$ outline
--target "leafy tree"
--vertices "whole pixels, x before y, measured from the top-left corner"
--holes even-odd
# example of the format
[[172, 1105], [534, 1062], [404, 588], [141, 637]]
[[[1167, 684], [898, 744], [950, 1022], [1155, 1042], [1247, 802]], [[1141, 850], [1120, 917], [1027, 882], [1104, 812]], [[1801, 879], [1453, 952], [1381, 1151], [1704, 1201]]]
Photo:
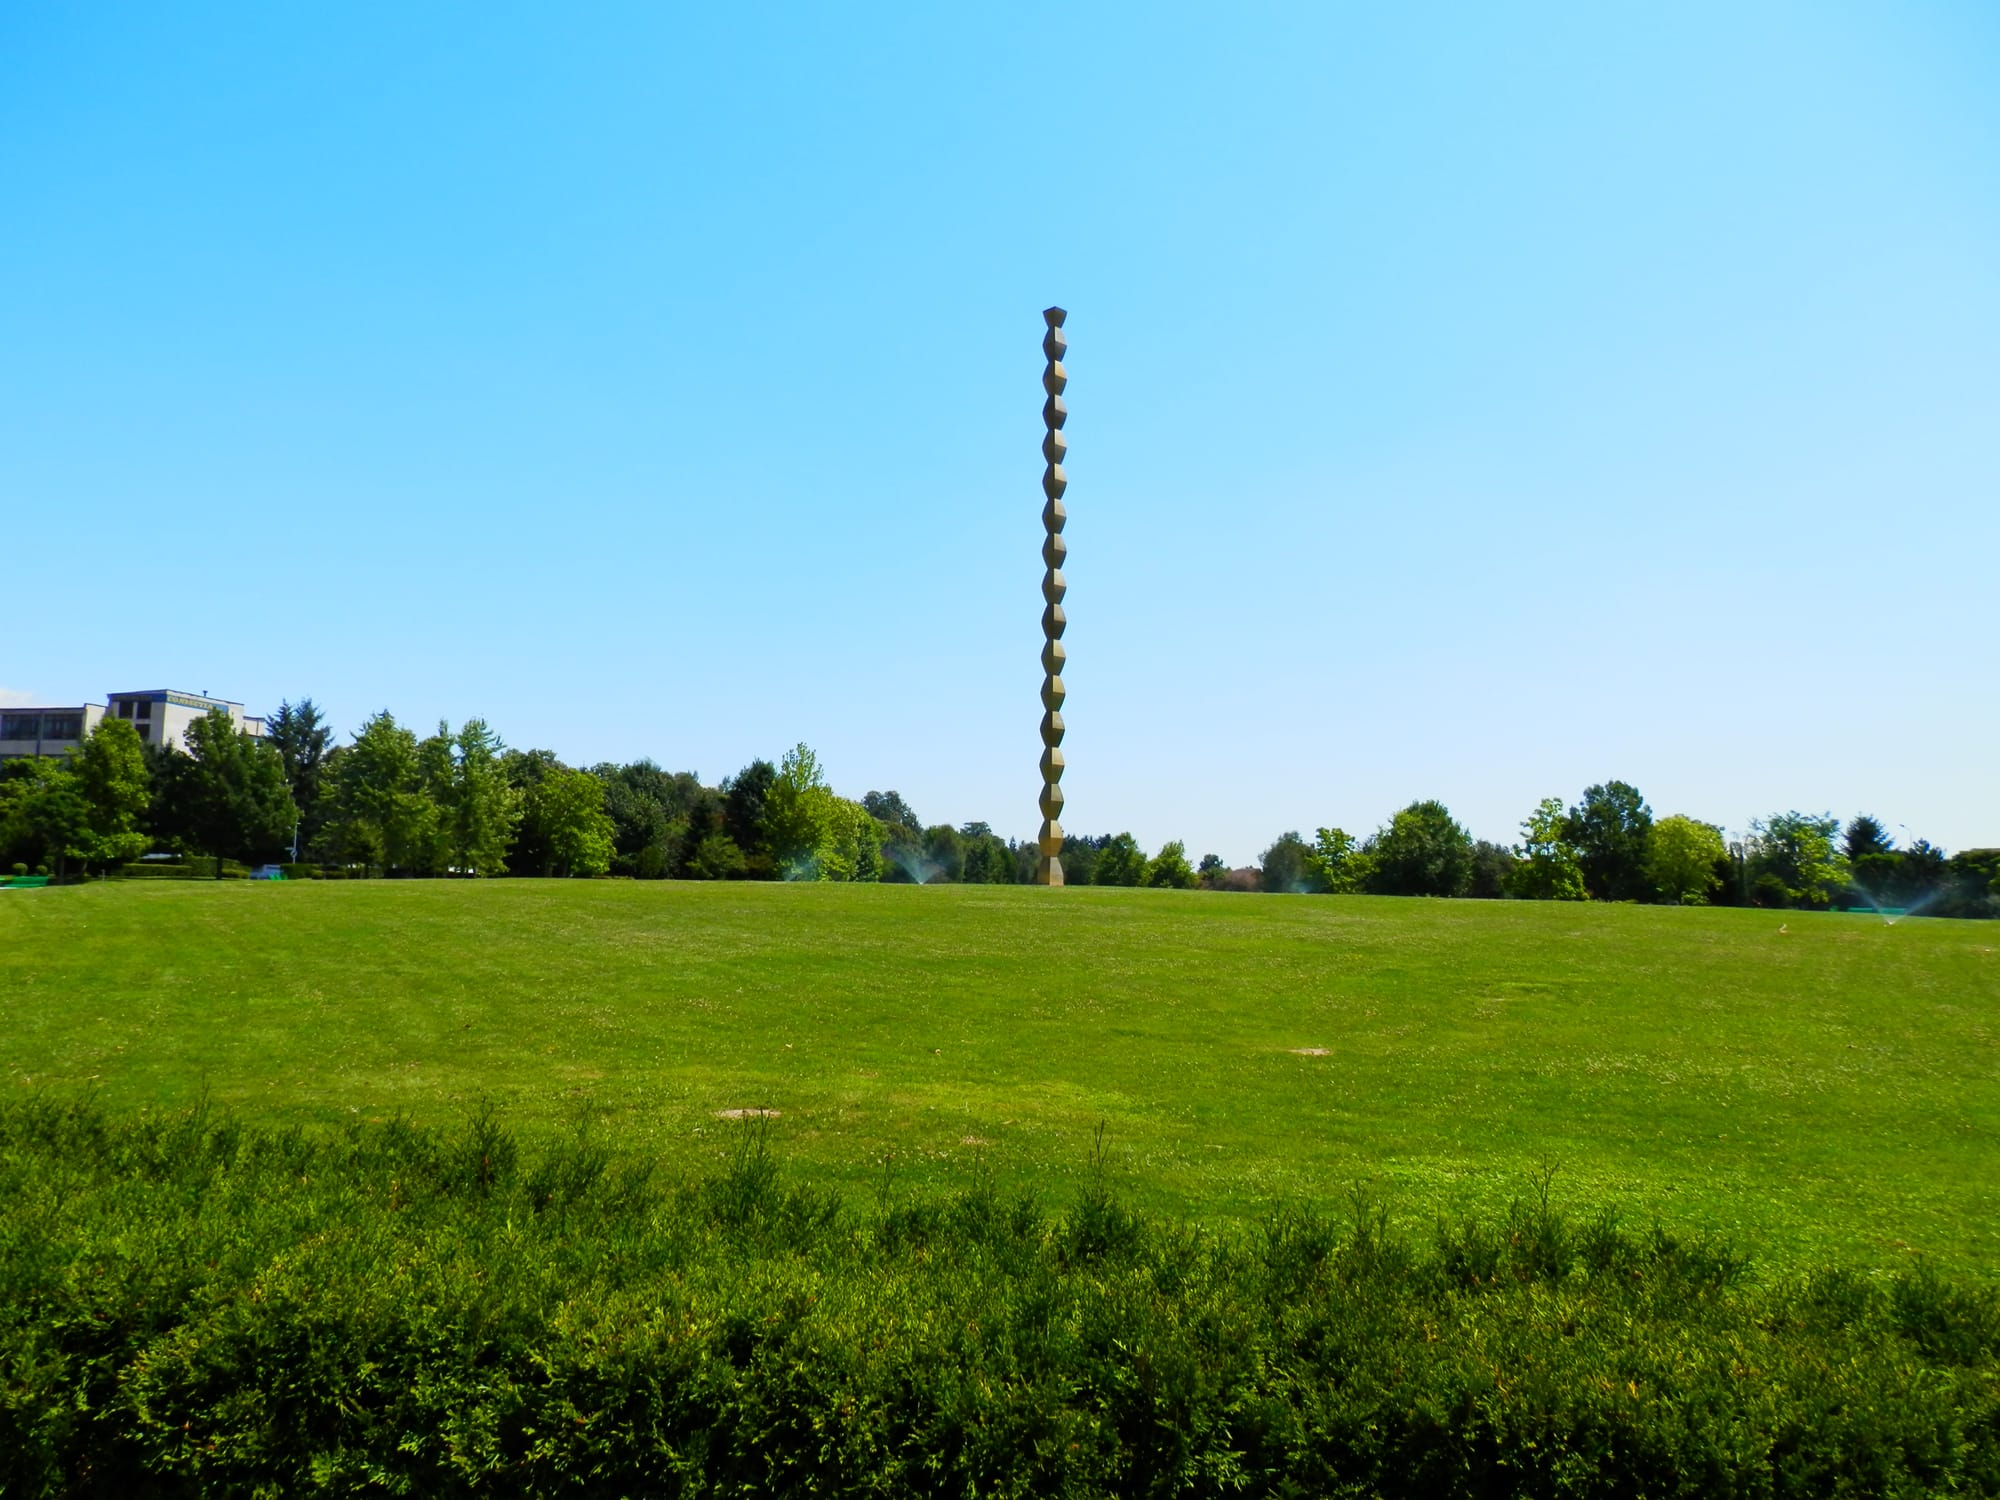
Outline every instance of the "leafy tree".
[[824, 862], [830, 857], [835, 837], [835, 797], [828, 786], [815, 753], [802, 741], [787, 752], [762, 798], [762, 827], [764, 844], [787, 879], [822, 879]]
[[880, 880], [882, 872], [882, 826], [862, 804], [835, 796], [833, 800], [830, 842], [822, 847], [820, 858], [821, 878], [854, 882], [874, 882]]
[[1944, 850], [1919, 837], [1901, 856], [1896, 893], [1901, 903], [1909, 907], [1930, 906], [1944, 894], [1948, 885], [1950, 864]]
[[745, 878], [771, 879], [779, 872], [767, 839], [764, 801], [777, 776], [777, 769], [766, 760], [756, 759], [723, 784], [722, 828], [745, 855]]
[[1894, 851], [1894, 843], [1880, 822], [1870, 814], [1858, 814], [1846, 825], [1843, 852], [1851, 866], [1859, 866], [1860, 861], [1873, 855], [1889, 854]]
[[743, 852], [728, 835], [718, 829], [703, 836], [686, 862], [685, 871], [688, 878], [704, 880], [741, 879], [746, 872], [747, 864]]
[[1108, 840], [1099, 854], [1093, 873], [1093, 883], [1102, 886], [1137, 887], [1146, 875], [1147, 861], [1144, 852], [1130, 833], [1122, 831]]
[[509, 783], [503, 767], [504, 745], [482, 719], [471, 719], [453, 735], [446, 723], [418, 747], [418, 774], [436, 810], [430, 841], [431, 854], [425, 866], [431, 873], [455, 872], [475, 876], [493, 876], [507, 874], [506, 856], [522, 815], [522, 795]]
[[1875, 850], [1850, 857], [1849, 874], [1860, 904], [1875, 906], [1887, 904], [1911, 904], [1909, 892], [1910, 876], [1916, 872], [1916, 866], [1909, 865], [1904, 854], [1898, 851]]
[[441, 720], [436, 733], [419, 742], [417, 748], [417, 777], [437, 814], [431, 819], [423, 850], [410, 862], [413, 872], [428, 875], [444, 875], [454, 867], [449, 805], [453, 794], [454, 771], [452, 738], [448, 723]]
[[1596, 900], [1632, 901], [1645, 900], [1652, 893], [1646, 867], [1648, 842], [1652, 825], [1651, 811], [1636, 788], [1620, 780], [1587, 787], [1581, 802], [1569, 810], [1563, 837], [1574, 848], [1588, 894]]
[[1343, 829], [1322, 827], [1317, 830], [1314, 843], [1305, 856], [1305, 865], [1312, 875], [1314, 888], [1331, 893], [1352, 893], [1363, 889], [1372, 858], [1363, 854], [1358, 840]]
[[1177, 840], [1166, 844], [1146, 865], [1143, 882], [1147, 887], [1175, 889], [1193, 889], [1196, 883], [1195, 872], [1187, 860], [1184, 842]]
[[591, 770], [606, 785], [606, 811], [614, 823], [613, 872], [645, 878], [661, 878], [681, 873], [702, 838], [721, 829], [719, 792], [702, 786], [694, 772], [666, 772], [647, 758], [621, 766], [601, 764]]
[[1229, 873], [1229, 868], [1220, 855], [1213, 853], [1206, 853], [1201, 858], [1196, 870], [1197, 881], [1203, 889], [1213, 890], [1218, 888]]
[[368, 719], [335, 763], [329, 762], [327, 787], [332, 803], [326, 835], [342, 860], [399, 872], [427, 872], [438, 867], [440, 808], [425, 780], [417, 739], [385, 709]]
[[882, 824], [920, 830], [923, 825], [899, 792], [891, 790], [886, 792], [870, 791], [861, 799], [861, 804], [868, 813]]
[[936, 825], [924, 831], [922, 849], [926, 869], [932, 873], [930, 883], [955, 883], [963, 878], [966, 853], [963, 837], [958, 830], [948, 825]]
[[542, 851], [544, 876], [599, 876], [608, 872], [612, 853], [613, 827], [604, 810], [604, 784], [589, 772], [558, 766], [539, 776], [524, 796], [521, 826], [525, 836], [531, 834], [536, 848]]
[[1780, 893], [1785, 904], [1813, 909], [1826, 907], [1847, 883], [1847, 868], [1833, 846], [1841, 824], [1831, 814], [1815, 816], [1790, 810], [1753, 823], [1750, 859], [1754, 888], [1766, 902]]
[[963, 853], [960, 878], [966, 884], [1015, 884], [1016, 864], [1014, 852], [994, 834], [990, 826], [981, 820], [963, 825], [959, 833]]
[[216, 858], [218, 879], [223, 858], [252, 862], [272, 859], [286, 850], [298, 826], [298, 817], [278, 751], [236, 728], [225, 709], [216, 708], [190, 723], [185, 736], [192, 765], [188, 780], [190, 828], [195, 846]]
[[[1013, 862], [1012, 883], [1019, 885], [1033, 885], [1039, 862], [1039, 851], [1037, 839], [1018, 841], [1010, 839], [1007, 846]], [[1065, 881], [1069, 884], [1068, 873], [1065, 869]]]
[[301, 848], [312, 845], [318, 838], [328, 813], [323, 804], [325, 762], [333, 733], [312, 699], [305, 698], [296, 706], [285, 700], [266, 722], [266, 740], [278, 751], [299, 817], [299, 840]]
[[1938, 915], [1966, 918], [2000, 918], [2000, 847], [1962, 850], [1948, 859], [1944, 873], [1946, 884], [1940, 898], [1927, 908]]
[[1315, 878], [1309, 860], [1311, 849], [1297, 831], [1287, 831], [1262, 853], [1260, 864], [1262, 889], [1267, 892], [1295, 893], [1315, 889]]
[[606, 813], [613, 825], [612, 873], [645, 878], [661, 878], [677, 858], [679, 839], [685, 836], [685, 824], [675, 827], [662, 803], [629, 780], [622, 768], [608, 763], [592, 767], [591, 772], [604, 784]]
[[142, 826], [152, 797], [144, 746], [132, 724], [121, 718], [106, 718], [81, 746], [73, 764], [80, 792], [87, 806], [88, 859], [115, 864], [136, 858], [150, 848], [151, 836]]
[[1389, 825], [1373, 836], [1366, 852], [1373, 857], [1368, 889], [1377, 894], [1459, 897], [1469, 888], [1472, 871], [1472, 838], [1439, 801], [1417, 801], [1394, 815]]
[[1559, 797], [1544, 798], [1521, 826], [1523, 837], [1519, 859], [1510, 873], [1511, 893], [1526, 900], [1585, 900], [1587, 894], [1576, 850], [1568, 838], [1569, 818]]
[[163, 743], [145, 742], [142, 746], [150, 788], [150, 801], [140, 827], [149, 835], [152, 847], [182, 852], [193, 849], [193, 761], [172, 742]]
[[509, 749], [501, 754], [501, 770], [509, 786], [518, 795], [523, 816], [516, 826], [513, 840], [504, 859], [510, 871], [517, 874], [539, 874], [553, 868], [554, 853], [542, 840], [540, 825], [531, 824], [526, 815], [527, 798], [544, 779], [568, 768], [553, 751], [542, 749], [521, 750]]
[[[1060, 856], [1063, 865], [1066, 885], [1094, 885], [1096, 867], [1102, 851], [1110, 842], [1107, 835], [1090, 836], [1070, 834], [1065, 836]], [[1039, 851], [1030, 845], [1031, 850], [1038, 856]]]
[[925, 837], [922, 830], [912, 825], [893, 823], [882, 823], [878, 821], [882, 837], [882, 881], [896, 883], [928, 883], [937, 873], [925, 852]]
[[1660, 900], [1674, 904], [1705, 904], [1711, 892], [1722, 883], [1717, 866], [1726, 867], [1727, 847], [1718, 827], [1678, 814], [1659, 819], [1652, 828], [1648, 860], [1648, 875]]
[[1510, 880], [1517, 860], [1513, 851], [1505, 846], [1485, 840], [1477, 840], [1472, 849], [1472, 877], [1466, 895], [1480, 899], [1501, 899], [1510, 894]]
[[62, 759], [27, 758], [12, 764], [4, 781], [0, 781], [0, 841], [11, 861], [40, 865], [53, 865], [59, 876], [66, 874], [69, 859], [90, 859], [94, 841], [90, 805], [75, 769]]

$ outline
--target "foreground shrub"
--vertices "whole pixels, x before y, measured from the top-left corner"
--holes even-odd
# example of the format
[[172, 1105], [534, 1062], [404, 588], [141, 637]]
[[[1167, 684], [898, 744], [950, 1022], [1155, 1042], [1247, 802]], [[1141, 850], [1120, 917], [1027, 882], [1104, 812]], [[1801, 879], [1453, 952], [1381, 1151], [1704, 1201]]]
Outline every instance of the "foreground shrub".
[[489, 1115], [450, 1133], [383, 1124], [329, 1139], [250, 1129], [207, 1113], [127, 1122], [42, 1100], [0, 1110], [0, 1491], [9, 1494], [407, 1494], [1554, 1495], [1798, 1496], [1993, 1492], [2000, 1484], [2000, 1405], [1992, 1292], [1929, 1272], [1879, 1280], [1839, 1271], [1760, 1288], [1725, 1245], [1565, 1218], [1542, 1197], [1499, 1222], [1443, 1223], [1428, 1249], [1403, 1241], [1365, 1199], [1328, 1214], [1295, 1207], [1249, 1235], [1213, 1235], [1131, 1213], [1097, 1175], [1077, 1203], [1049, 1208], [991, 1185], [855, 1210], [781, 1172], [756, 1124], [720, 1178], [672, 1184], [582, 1136], [527, 1152]]

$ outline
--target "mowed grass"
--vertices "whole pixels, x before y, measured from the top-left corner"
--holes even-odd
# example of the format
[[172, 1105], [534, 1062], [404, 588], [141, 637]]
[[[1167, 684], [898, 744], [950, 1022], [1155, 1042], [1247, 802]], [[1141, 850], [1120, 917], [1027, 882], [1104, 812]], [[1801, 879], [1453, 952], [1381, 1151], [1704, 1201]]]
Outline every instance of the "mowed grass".
[[772, 1143], [789, 1169], [858, 1193], [961, 1184], [979, 1172], [1065, 1200], [1086, 1171], [1100, 1122], [1116, 1187], [1135, 1203], [1200, 1220], [1243, 1219], [1285, 1202], [1341, 1200], [1360, 1183], [1405, 1222], [1506, 1203], [1552, 1167], [1557, 1201], [1729, 1234], [1767, 1266], [1833, 1259], [1877, 1265], [1920, 1251], [1963, 1273], [2000, 1274], [2000, 926], [1723, 910], [1003, 888], [501, 881], [115, 884], [0, 895], [0, 1060], [10, 1089], [92, 1094], [111, 1110], [184, 1108], [202, 1093], [250, 1120], [324, 1126], [394, 1115], [445, 1124], [488, 1103], [529, 1136], [588, 1119], [601, 1139], [679, 1170], [710, 1170], [743, 1131], [718, 1112], [770, 1107]]

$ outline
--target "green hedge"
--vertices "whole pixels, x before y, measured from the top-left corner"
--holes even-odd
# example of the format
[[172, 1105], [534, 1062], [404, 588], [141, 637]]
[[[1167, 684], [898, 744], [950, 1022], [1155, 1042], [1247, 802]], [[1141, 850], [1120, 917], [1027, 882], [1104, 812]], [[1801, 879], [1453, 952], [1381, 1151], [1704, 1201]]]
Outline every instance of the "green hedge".
[[186, 879], [195, 878], [194, 873], [186, 863], [148, 862], [133, 862], [120, 867], [115, 873], [119, 878], [162, 879]]
[[279, 867], [287, 880], [299, 880], [316, 879], [321, 877], [321, 870], [317, 864], [302, 862], [298, 863], [284, 863]]
[[247, 1129], [205, 1114], [131, 1122], [32, 1098], [0, 1111], [0, 1493], [17, 1494], [749, 1495], [1790, 1496], [1986, 1493], [2000, 1488], [2000, 1303], [1991, 1289], [1918, 1271], [1879, 1279], [1833, 1271], [1759, 1286], [1727, 1247], [1523, 1206], [1502, 1221], [1445, 1224], [1428, 1245], [1400, 1241], [1364, 1203], [1335, 1216], [1293, 1210], [1252, 1233], [1219, 1236], [1130, 1214], [1099, 1181], [1058, 1212], [976, 1183], [957, 1195], [851, 1208], [782, 1174], [748, 1127], [731, 1170], [713, 1181], [671, 1185], [580, 1137], [530, 1155], [487, 1118], [451, 1134], [383, 1124], [329, 1139]]
[[[193, 878], [215, 879], [216, 859], [209, 856], [188, 856], [184, 861], [184, 867]], [[250, 870], [248, 866], [233, 860], [223, 859], [222, 864], [222, 879], [242, 879], [248, 877]]]

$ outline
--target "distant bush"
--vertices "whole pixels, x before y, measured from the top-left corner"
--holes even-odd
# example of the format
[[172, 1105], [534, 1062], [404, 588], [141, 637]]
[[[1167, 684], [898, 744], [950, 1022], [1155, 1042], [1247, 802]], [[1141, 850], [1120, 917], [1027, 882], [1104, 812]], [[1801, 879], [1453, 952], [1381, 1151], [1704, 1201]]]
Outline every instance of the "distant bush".
[[321, 878], [321, 870], [317, 864], [300, 862], [301, 863], [283, 863], [279, 868], [287, 880], [307, 880]]
[[1365, 1199], [1334, 1215], [1297, 1207], [1250, 1233], [1206, 1233], [1129, 1211], [1098, 1175], [1066, 1211], [977, 1182], [956, 1195], [884, 1200], [867, 1213], [784, 1176], [752, 1126], [721, 1176], [675, 1185], [579, 1136], [530, 1153], [486, 1115], [454, 1133], [376, 1124], [327, 1139], [247, 1128], [204, 1111], [126, 1123], [40, 1097], [0, 1103], [0, 1491], [18, 1495], [320, 1492], [702, 1494], [1757, 1495], [1992, 1493], [2000, 1483], [2000, 1395], [1994, 1294], [1923, 1271], [1876, 1281], [1841, 1271], [1759, 1288], [1727, 1245], [1566, 1216], [1541, 1198], [1501, 1219], [1443, 1223], [1428, 1247], [1404, 1241]]
[[[193, 878], [194, 873], [189, 864], [177, 862], [133, 862], [120, 868], [117, 873], [121, 878], [134, 879], [172, 879], [181, 880]], [[212, 879], [212, 863], [209, 871]]]
[[[216, 874], [216, 859], [209, 856], [188, 856], [181, 867], [195, 878], [215, 879]], [[222, 879], [245, 879], [251, 874], [249, 867], [234, 860], [224, 859], [222, 863]]]

